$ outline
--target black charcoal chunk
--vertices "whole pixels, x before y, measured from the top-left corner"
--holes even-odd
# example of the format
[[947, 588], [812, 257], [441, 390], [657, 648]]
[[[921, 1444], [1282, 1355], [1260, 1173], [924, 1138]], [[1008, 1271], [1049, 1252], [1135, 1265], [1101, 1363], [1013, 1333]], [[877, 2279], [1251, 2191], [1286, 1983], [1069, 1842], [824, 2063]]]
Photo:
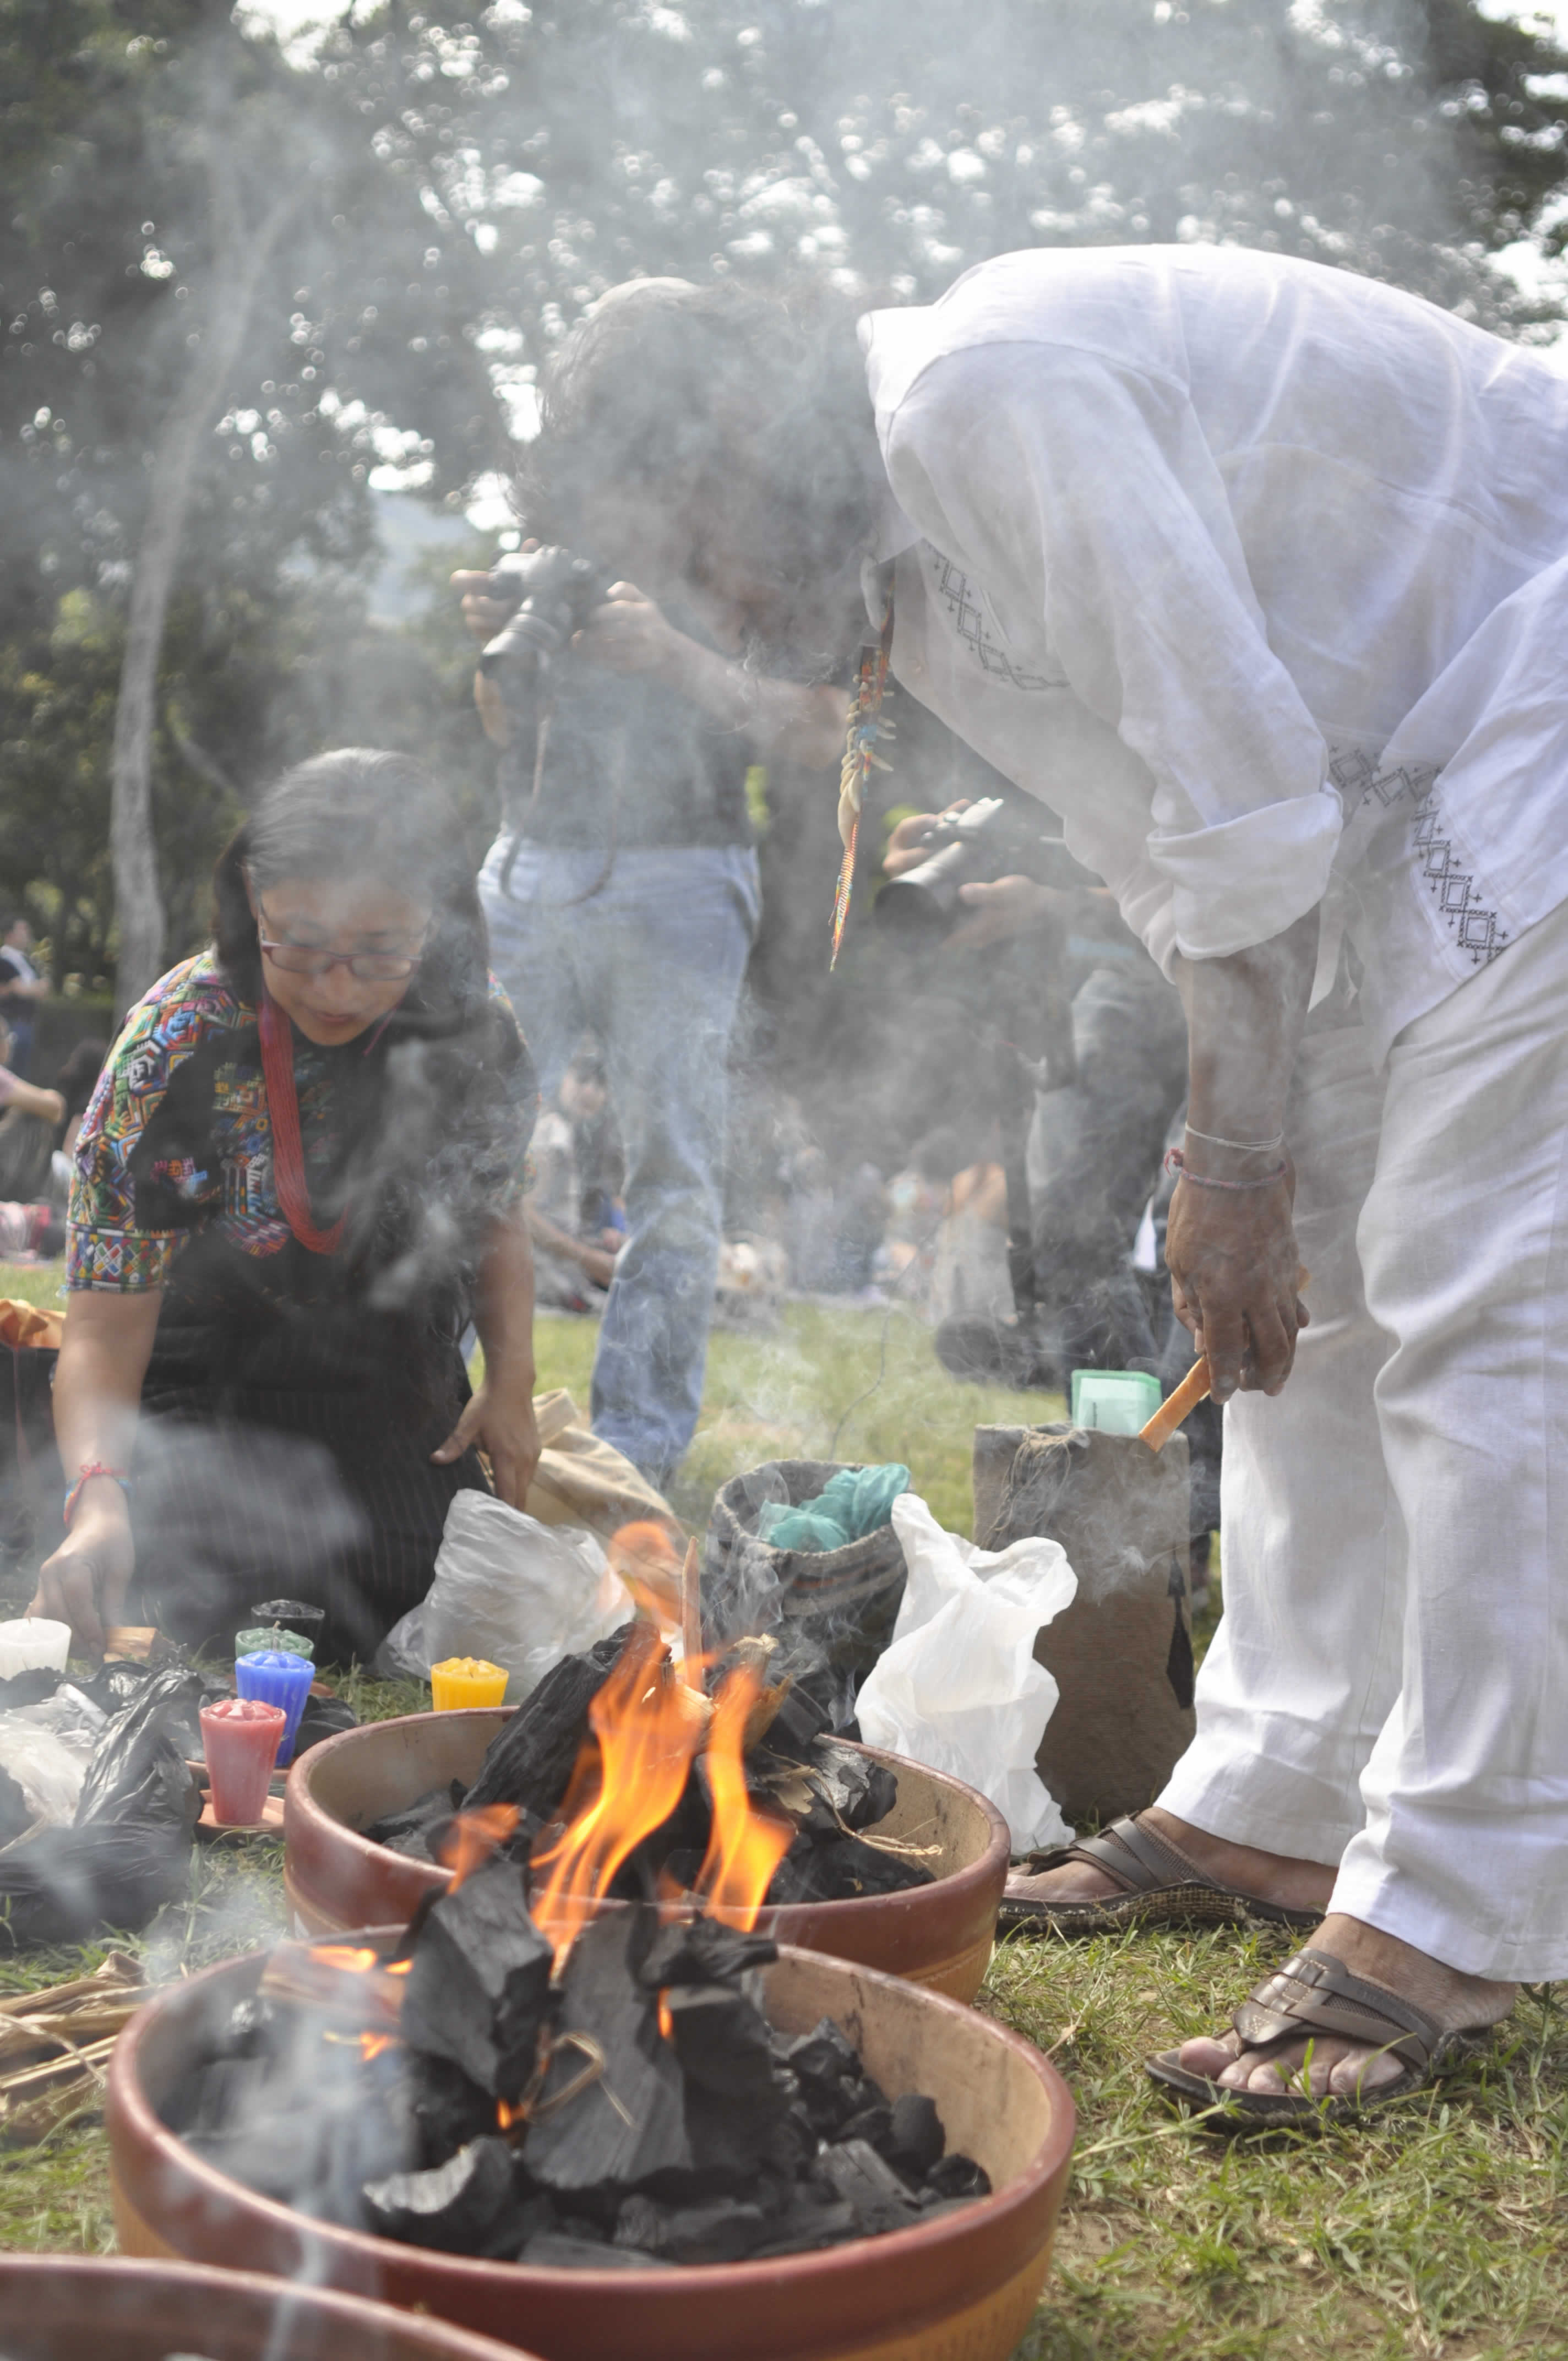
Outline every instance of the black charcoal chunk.
[[960, 2153], [955, 2152], [942, 2157], [929, 2169], [925, 2177], [925, 2188], [942, 2199], [970, 2200], [989, 2195], [992, 2187], [988, 2175], [980, 2163]]
[[671, 2024], [670, 2036], [687, 2081], [721, 2096], [782, 2110], [784, 2095], [777, 2085], [770, 2045], [770, 2028], [759, 2010], [738, 1987], [721, 1984], [673, 1984], [665, 1990], [664, 1999]]
[[928, 1868], [905, 1855], [893, 1853], [852, 1835], [839, 1834], [810, 1840], [808, 1821], [806, 1840], [797, 1839], [776, 1870], [766, 1897], [771, 1905], [816, 1903], [891, 1894], [927, 1885], [934, 1880]]
[[638, 2194], [625, 2201], [617, 2221], [614, 2242], [618, 2247], [641, 2251], [672, 2262], [689, 2265], [731, 2262], [748, 2257], [772, 2235], [772, 2225], [759, 2204], [724, 2196], [685, 2206], [670, 2206]]
[[603, 2245], [596, 2241], [562, 2233], [545, 2233], [527, 2240], [514, 2257], [520, 2264], [537, 2267], [614, 2270], [661, 2269], [674, 2267], [651, 2255], [629, 2248]]
[[920, 2183], [942, 2157], [946, 2143], [944, 2128], [934, 2102], [924, 2094], [911, 2093], [900, 2098], [893, 2106], [888, 2136], [872, 2143], [893, 2166], [911, 2182]]
[[444, 2163], [458, 2148], [496, 2130], [498, 2104], [493, 2097], [471, 2081], [450, 2059], [413, 2049], [406, 2056], [406, 2080], [410, 2106], [419, 2139], [421, 2163], [427, 2168]]
[[768, 2239], [754, 2250], [754, 2259], [817, 2250], [845, 2243], [861, 2235], [854, 2209], [848, 2202], [802, 2191], [770, 2222]]
[[515, 2251], [521, 2233], [522, 2201], [518, 2190], [511, 2152], [504, 2139], [492, 2136], [471, 2141], [439, 2167], [398, 2174], [365, 2186], [363, 2193], [370, 2227], [381, 2235], [439, 2251], [491, 2257]]
[[466, 1809], [493, 1803], [510, 1803], [547, 1819], [563, 1795], [588, 1728], [587, 1708], [611, 1671], [630, 1629], [629, 1624], [584, 1654], [567, 1656], [555, 1665], [502, 1727], [487, 1752], [477, 1780], [462, 1800]]
[[768, 1751], [797, 1762], [808, 1759], [814, 1742], [829, 1726], [830, 1715], [797, 1685], [786, 1694], [767, 1731]]
[[877, 2235], [906, 2226], [922, 2216], [919, 2202], [902, 2179], [866, 2141], [857, 2139], [829, 2145], [819, 2155], [813, 2169], [813, 2179], [851, 2207], [861, 2235]]
[[651, 1943], [639, 1971], [641, 1982], [653, 1989], [677, 1984], [731, 1981], [751, 1968], [769, 1964], [777, 1959], [777, 1945], [770, 1937], [739, 1932], [710, 1917], [677, 1922], [661, 1929]]
[[415, 1940], [401, 2012], [401, 2034], [411, 2047], [449, 2059], [491, 2096], [515, 2103], [535, 2069], [539, 2036], [551, 2003], [552, 1947], [529, 1916], [522, 1870], [514, 1863], [494, 1859], [431, 1906]]
[[891, 1813], [897, 1802], [898, 1784], [896, 1776], [888, 1765], [873, 1763], [871, 1766], [871, 1777], [857, 1817], [846, 1816], [852, 1828], [861, 1829], [877, 1826]]
[[861, 2139], [866, 2142], [885, 2157], [888, 2153], [887, 2143], [892, 2133], [893, 2116], [891, 2108], [883, 2102], [872, 2100], [858, 2108], [843, 2123], [837, 2135], [840, 2140]]
[[410, 1803], [370, 1821], [360, 1832], [366, 1839], [409, 1857], [433, 1860], [436, 1857], [429, 1840], [433, 1830], [449, 1822], [453, 1808], [447, 1788], [443, 1786], [426, 1792]]
[[[656, 1996], [635, 1975], [647, 1933], [637, 1913], [627, 1911], [591, 1921], [574, 1943], [562, 1981], [554, 2055], [528, 2129], [523, 2159], [533, 2182], [560, 2193], [579, 2192], [609, 2184], [627, 2190], [656, 2175], [690, 2171], [692, 2159], [685, 2119], [684, 2076], [676, 2053], [659, 2030]], [[594, 2047], [585, 2051], [571, 2037], [583, 2037]]]

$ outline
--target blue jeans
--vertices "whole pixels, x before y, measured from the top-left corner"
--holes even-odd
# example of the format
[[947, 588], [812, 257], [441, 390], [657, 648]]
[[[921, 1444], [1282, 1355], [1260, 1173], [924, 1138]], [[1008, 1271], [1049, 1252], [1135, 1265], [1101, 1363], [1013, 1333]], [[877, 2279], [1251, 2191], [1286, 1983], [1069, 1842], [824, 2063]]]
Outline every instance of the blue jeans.
[[500, 884], [509, 839], [493, 845], [478, 881], [496, 969], [529, 1039], [548, 1101], [584, 1032], [598, 1036], [627, 1159], [627, 1239], [616, 1267], [597, 1351], [591, 1398], [592, 1427], [662, 1486], [686, 1451], [700, 1405], [720, 1236], [729, 1043], [740, 989], [761, 910], [756, 855], [748, 848], [619, 850], [602, 885], [603, 854], [520, 844], [503, 895]]

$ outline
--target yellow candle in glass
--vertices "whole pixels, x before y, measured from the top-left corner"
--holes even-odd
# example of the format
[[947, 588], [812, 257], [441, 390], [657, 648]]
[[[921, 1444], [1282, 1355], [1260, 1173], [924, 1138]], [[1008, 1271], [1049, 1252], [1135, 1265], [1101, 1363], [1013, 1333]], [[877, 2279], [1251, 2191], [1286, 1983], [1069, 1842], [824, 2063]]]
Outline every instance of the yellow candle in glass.
[[431, 1672], [433, 1710], [442, 1711], [470, 1708], [498, 1706], [503, 1702], [509, 1676], [507, 1671], [489, 1662], [470, 1657], [455, 1657], [433, 1665]]

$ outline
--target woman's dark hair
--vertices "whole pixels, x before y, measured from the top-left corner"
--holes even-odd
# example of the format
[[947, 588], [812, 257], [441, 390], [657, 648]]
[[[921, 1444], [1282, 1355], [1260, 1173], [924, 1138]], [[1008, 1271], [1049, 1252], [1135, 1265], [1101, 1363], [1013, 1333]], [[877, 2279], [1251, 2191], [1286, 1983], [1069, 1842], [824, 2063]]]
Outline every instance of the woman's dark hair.
[[515, 1136], [518, 1098], [532, 1096], [532, 1069], [515, 1025], [489, 992], [487, 932], [462, 820], [451, 799], [411, 756], [352, 747], [318, 755], [292, 768], [268, 791], [220, 855], [214, 874], [214, 951], [226, 978], [242, 999], [259, 1007], [265, 990], [264, 967], [246, 881], [260, 895], [287, 878], [377, 880], [433, 911], [421, 963], [402, 1001], [373, 1036], [334, 1054], [343, 1137], [333, 1193], [347, 1218], [344, 1269], [359, 1290], [397, 1310], [475, 1262], [485, 1214], [501, 1191], [521, 1150]]
[[92, 1095], [109, 1051], [108, 1041], [97, 1037], [86, 1037], [76, 1043], [59, 1069], [54, 1085], [64, 1100], [66, 1122], [83, 1112]]

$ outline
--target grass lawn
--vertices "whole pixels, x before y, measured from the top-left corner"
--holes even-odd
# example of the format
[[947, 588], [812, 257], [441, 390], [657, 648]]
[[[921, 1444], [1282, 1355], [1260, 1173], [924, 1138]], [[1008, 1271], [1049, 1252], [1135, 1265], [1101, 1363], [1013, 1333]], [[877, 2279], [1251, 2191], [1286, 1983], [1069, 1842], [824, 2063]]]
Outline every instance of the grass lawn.
[[[1011, 1938], [995, 1955], [983, 2004], [1051, 2053], [1071, 2083], [1080, 2111], [1079, 2147], [1048, 2296], [1018, 2361], [1500, 2361], [1518, 2355], [1568, 2356], [1568, 2025], [1552, 1992], [1529, 1993], [1489, 2057], [1359, 2132], [1228, 2145], [1168, 2114], [1143, 2079], [1141, 2059], [1173, 2037], [1223, 2022], [1245, 1989], [1290, 1948], [1287, 1935], [1166, 1934], [1054, 1945]], [[955, 1386], [933, 1363], [927, 1337], [907, 1315], [795, 1306], [775, 1336], [715, 1335], [701, 1426], [675, 1503], [689, 1519], [702, 1517], [716, 1483], [777, 1454], [904, 1460], [944, 1523], [968, 1532], [970, 1432], [978, 1421], [1017, 1422], [1060, 1414], [1060, 1401]], [[104, 2139], [96, 2123], [82, 2119], [38, 2150], [0, 2152], [0, 2246], [105, 2251], [112, 2244]], [[275, 1846], [246, 1856], [199, 1856], [191, 1894], [147, 1938], [158, 1973], [175, 1973], [263, 1940], [282, 1927], [280, 1864]], [[565, 1385], [586, 1407], [594, 1332], [588, 1323], [547, 1317], [539, 1323], [541, 1385]], [[83, 1953], [0, 1959], [0, 1993], [80, 1972]], [[411, 1709], [419, 1692], [356, 1679], [345, 1685], [362, 1717]], [[0, 1290], [51, 1301], [52, 1273], [0, 1273]]]

